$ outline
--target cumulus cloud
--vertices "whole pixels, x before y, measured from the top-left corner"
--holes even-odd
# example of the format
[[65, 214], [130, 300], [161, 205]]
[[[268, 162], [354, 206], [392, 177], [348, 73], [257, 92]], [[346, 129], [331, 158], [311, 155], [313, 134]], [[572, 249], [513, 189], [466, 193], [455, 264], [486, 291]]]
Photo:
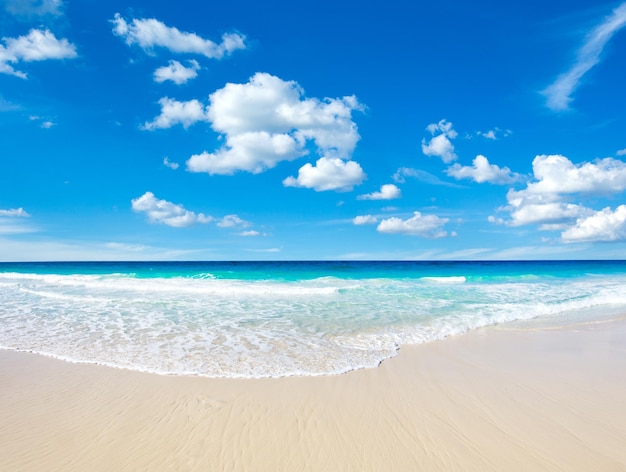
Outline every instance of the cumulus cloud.
[[616, 155], [621, 156], [626, 155], [626, 148], [624, 149], [618, 150], [616, 153]]
[[[286, 81], [266, 73], [257, 73], [245, 84], [230, 83], [210, 95], [210, 103], [206, 115], [213, 129], [225, 137], [224, 145], [215, 151], [194, 155], [186, 162], [190, 172], [205, 172], [211, 174], [232, 174], [238, 171], [259, 173], [275, 166], [282, 161], [290, 161], [308, 154], [312, 146], [325, 160], [321, 163], [332, 165], [349, 159], [360, 137], [356, 125], [352, 120], [352, 111], [364, 109], [354, 96], [332, 99], [303, 98], [304, 92], [295, 81]], [[334, 166], [353, 170], [361, 166], [351, 162]], [[308, 175], [312, 173], [310, 166], [300, 170]]]
[[15, 209], [0, 209], [0, 217], [30, 217], [30, 214], [27, 213], [22, 207]]
[[240, 235], [238, 236], [249, 237], [254, 237], [261, 236], [261, 233], [255, 230], [249, 230], [245, 231], [242, 231], [236, 234]]
[[161, 106], [161, 113], [153, 121], [144, 123], [142, 129], [151, 131], [157, 129], [162, 129], [169, 128], [178, 124], [182, 124], [185, 129], [200, 121], [208, 121], [205, 106], [199, 101], [195, 99], [183, 102], [166, 97], [162, 97], [158, 102]]
[[545, 202], [537, 201], [535, 202], [525, 202], [519, 206], [513, 205], [514, 209], [511, 214], [511, 220], [508, 224], [511, 226], [519, 226], [531, 224], [541, 224], [540, 229], [546, 230], [563, 229], [574, 220], [578, 218], [589, 214], [590, 210], [581, 205], [577, 204], [562, 202]]
[[145, 194], [131, 201], [132, 209], [136, 212], [142, 212], [146, 214], [151, 223], [163, 224], [173, 227], [188, 227], [198, 223], [209, 223], [213, 218], [202, 213], [197, 214], [191, 211], [186, 210], [183, 206], [166, 201], [157, 199], [152, 192], [146, 192]]
[[570, 242], [612, 241], [620, 241], [626, 239], [626, 205], [620, 205], [613, 211], [607, 207], [586, 217], [578, 219], [575, 225], [563, 232], [561, 236], [563, 241]]
[[524, 198], [531, 195], [547, 195], [580, 193], [591, 194], [607, 194], [621, 192], [626, 189], [626, 165], [623, 161], [611, 158], [598, 159], [593, 162], [587, 162], [577, 165], [571, 162], [567, 157], [560, 155], [537, 155], [532, 164], [534, 177], [538, 181], [529, 183], [526, 189], [512, 194], [512, 198]]
[[356, 198], [359, 200], [387, 200], [396, 199], [401, 197], [401, 191], [396, 185], [392, 184], [386, 184], [381, 186], [380, 191], [367, 194], [360, 195]]
[[149, 53], [156, 47], [161, 47], [177, 53], [186, 53], [202, 55], [208, 58], [220, 59], [239, 49], [246, 49], [245, 36], [238, 33], [227, 33], [222, 36], [222, 41], [218, 43], [203, 38], [194, 33], [183, 32], [174, 27], [170, 27], [155, 19], [133, 19], [128, 22], [117, 12], [111, 21], [114, 25], [113, 33], [123, 39], [128, 46], [136, 44]]
[[419, 211], [415, 211], [412, 217], [406, 220], [395, 217], [381, 220], [376, 230], [383, 233], [396, 233], [426, 237], [431, 238], [442, 238], [449, 235], [442, 227], [449, 221], [447, 218], [440, 218], [435, 215], [422, 215]]
[[5, 8], [7, 12], [19, 17], [28, 17], [52, 15], [53, 16], [58, 16], [62, 14], [63, 1], [59, 0], [5, 0]]
[[361, 215], [357, 216], [352, 220], [354, 225], [374, 224], [378, 222], [377, 218], [371, 215]]
[[289, 161], [305, 155], [304, 145], [291, 135], [285, 134], [272, 134], [265, 131], [257, 131], [238, 134], [228, 135], [224, 146], [213, 153], [204, 152], [196, 155], [192, 155], [186, 163], [188, 171], [195, 172], [205, 172], [211, 174], [231, 175], [238, 171], [245, 171], [257, 174], [275, 166], [282, 161]]
[[173, 170], [177, 170], [179, 168], [179, 164], [178, 163], [169, 161], [168, 157], [165, 157], [163, 161], [163, 164], [167, 167]]
[[[594, 196], [620, 193], [626, 190], [626, 164], [619, 160], [608, 158], [577, 164], [572, 163], [568, 158], [560, 155], [538, 155], [533, 161], [533, 172], [535, 180], [527, 184], [526, 188], [518, 191], [510, 189], [507, 195], [509, 206], [504, 208], [511, 212], [511, 219], [506, 223], [512, 226], [538, 224], [541, 230], [564, 230], [563, 237], [567, 241], [582, 240], [581, 234], [590, 232], [589, 225], [594, 224], [600, 219], [605, 218], [606, 214], [593, 218], [596, 212], [583, 205], [569, 201], [576, 195], [590, 195]], [[580, 226], [587, 220], [586, 226]]]
[[441, 158], [445, 164], [457, 159], [451, 139], [456, 138], [458, 134], [453, 128], [453, 124], [443, 119], [437, 123], [429, 124], [426, 129], [431, 133], [432, 137], [429, 142], [424, 138], [422, 141], [422, 152], [428, 156], [436, 156]]
[[53, 59], [64, 59], [77, 57], [76, 47], [66, 39], [57, 39], [54, 34], [47, 30], [31, 29], [28, 35], [15, 38], [3, 38], [4, 46], [0, 44], [0, 73], [9, 74], [26, 80], [27, 74], [21, 71], [16, 70], [13, 66], [18, 63], [23, 62], [43, 61]]
[[198, 62], [194, 60], [188, 61], [190, 67], [186, 67], [176, 60], [170, 60], [168, 66], [164, 66], [156, 69], [154, 73], [154, 81], [161, 83], [167, 81], [171, 81], [178, 85], [185, 83], [190, 80], [197, 77], [200, 66]]
[[519, 175], [511, 172], [508, 167], [501, 168], [494, 164], [490, 164], [487, 158], [482, 155], [477, 155], [473, 162], [473, 166], [462, 166], [457, 163], [450, 167], [446, 171], [447, 175], [454, 177], [458, 180], [465, 179], [473, 180], [478, 183], [482, 183], [487, 182], [495, 184], [509, 184], [514, 182], [519, 179]]
[[556, 81], [542, 92], [547, 98], [547, 106], [554, 111], [560, 111], [567, 110], [573, 99], [572, 95], [578, 87], [584, 75], [600, 62], [603, 50], [612, 37], [616, 33], [626, 25], [626, 3], [623, 3], [598, 25], [588, 33], [583, 44], [578, 51], [575, 62], [569, 70], [559, 76]]
[[247, 227], [252, 224], [242, 219], [234, 214], [230, 214], [232, 215], [227, 215], [222, 218], [217, 224], [218, 227], [225, 228], [235, 228], [233, 227], [243, 228]]
[[342, 191], [348, 191], [352, 190], [354, 186], [360, 184], [367, 177], [360, 165], [354, 161], [347, 161], [337, 158], [331, 158], [323, 157], [318, 159], [315, 166], [308, 163], [301, 167], [299, 170], [297, 179], [291, 176], [283, 180], [283, 184], [288, 187], [301, 187], [314, 189], [316, 191], [325, 191], [329, 190]]

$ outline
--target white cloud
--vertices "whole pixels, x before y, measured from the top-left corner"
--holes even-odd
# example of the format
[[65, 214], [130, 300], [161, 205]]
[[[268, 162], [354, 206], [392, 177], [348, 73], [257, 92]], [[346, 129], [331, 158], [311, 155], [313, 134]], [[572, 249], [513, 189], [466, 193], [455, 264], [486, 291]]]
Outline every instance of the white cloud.
[[530, 224], [539, 224], [541, 230], [562, 230], [568, 228], [577, 221], [583, 221], [592, 216], [595, 212], [583, 205], [567, 201], [574, 195], [604, 195], [624, 192], [626, 188], [626, 163], [612, 158], [599, 159], [593, 162], [586, 162], [576, 165], [562, 155], [538, 155], [533, 161], [533, 173], [536, 180], [527, 184], [526, 188], [519, 191], [510, 190], [507, 195], [509, 205], [506, 209], [511, 212], [511, 220], [507, 223], [512, 226], [518, 226]]
[[211, 94], [207, 115], [215, 131], [225, 136], [225, 143], [221, 148], [211, 153], [207, 152], [192, 156], [186, 163], [190, 172], [206, 172], [210, 174], [232, 174], [238, 171], [258, 173], [275, 166], [278, 162], [292, 160], [308, 154], [310, 145], [314, 145], [321, 156], [329, 158], [349, 159], [360, 137], [356, 125], [352, 120], [352, 111], [363, 109], [355, 97], [351, 96], [335, 99], [302, 98], [303, 91], [296, 82], [286, 81], [266, 73], [257, 73], [245, 84], [228, 83], [225, 87]]
[[511, 172], [508, 167], [501, 168], [494, 164], [490, 164], [487, 158], [482, 155], [477, 155], [473, 162], [473, 166], [462, 166], [457, 163], [450, 167], [446, 171], [447, 175], [454, 177], [458, 180], [465, 179], [473, 180], [478, 183], [482, 183], [487, 182], [495, 184], [509, 184], [514, 182], [519, 179], [519, 175]]
[[0, 217], [30, 217], [30, 213], [29, 215], [24, 209], [20, 207], [21, 208], [13, 209], [4, 210], [6, 209], [0, 209]]
[[57, 16], [62, 14], [61, 8], [62, 10], [63, 2], [60, 0], [5, 0], [5, 10], [13, 15], [26, 17], [52, 15]]
[[589, 214], [590, 210], [581, 205], [563, 202], [549, 202], [543, 203], [540, 202], [536, 203], [528, 203], [515, 207], [511, 214], [512, 219], [509, 223], [510, 226], [519, 226], [531, 224], [539, 224], [543, 225], [540, 229], [546, 230], [561, 229], [568, 223], [582, 216]]
[[182, 32], [174, 27], [169, 27], [155, 19], [132, 19], [129, 23], [118, 12], [111, 21], [114, 25], [113, 33], [123, 38], [128, 46], [136, 44], [148, 52], [157, 47], [161, 47], [177, 53], [190, 53], [202, 55], [206, 57], [219, 59], [239, 49], [245, 49], [245, 36], [238, 33], [227, 33], [222, 36], [222, 40], [219, 44], [201, 37], [194, 33]]
[[561, 236], [563, 241], [570, 242], [613, 241], [620, 241], [626, 239], [626, 205], [620, 205], [613, 211], [607, 207], [586, 217], [578, 219], [575, 225], [563, 232]]
[[443, 186], [453, 188], [467, 188], [461, 185], [444, 181], [438, 177], [425, 171], [418, 169], [403, 167], [398, 169], [392, 178], [396, 183], [405, 183], [407, 177], [411, 177], [430, 185]]
[[366, 177], [360, 165], [354, 161], [344, 161], [338, 158], [331, 158], [323, 157], [318, 159], [315, 166], [308, 163], [301, 167], [299, 170], [297, 179], [291, 176], [283, 180], [283, 184], [288, 187], [298, 187], [311, 188], [317, 191], [325, 191], [329, 190], [342, 191], [348, 191], [352, 190], [353, 186], [360, 184]]
[[422, 141], [422, 152], [428, 156], [436, 156], [441, 158], [445, 164], [457, 159], [452, 142], [450, 140], [457, 137], [457, 133], [453, 128], [453, 124], [443, 119], [437, 123], [429, 124], [426, 128], [433, 136], [428, 143], [425, 138]]
[[[476, 131], [475, 135], [486, 139], [493, 140], [497, 140], [501, 137], [507, 137], [511, 134], [511, 130], [504, 130], [497, 127], [496, 128], [489, 130], [485, 132], [481, 131]], [[471, 139], [473, 135], [470, 134], [466, 135], [466, 139]]]
[[563, 194], [583, 193], [590, 194], [604, 194], [620, 192], [626, 190], [626, 162], [610, 158], [599, 159], [593, 162], [587, 162], [577, 165], [571, 162], [567, 157], [560, 155], [537, 155], [533, 161], [533, 172], [537, 182], [530, 183], [525, 190], [513, 194], [514, 198], [530, 195]]
[[254, 237], [261, 236], [261, 233], [257, 231], [253, 230], [249, 230], [247, 231], [242, 231], [236, 234], [240, 235], [238, 236], [249, 237]]
[[40, 116], [34, 115], [29, 116], [29, 121], [39, 122], [39, 126], [44, 129], [49, 129], [57, 125], [56, 124], [56, 123], [50, 120]]
[[37, 227], [13, 221], [8, 221], [4, 219], [0, 218], [0, 235], [7, 235], [24, 234], [31, 233], [39, 231]]
[[384, 233], [396, 233], [433, 238], [440, 238], [448, 236], [447, 232], [443, 230], [443, 226], [449, 221], [447, 218], [440, 218], [435, 215], [423, 215], [419, 212], [415, 211], [413, 216], [406, 220], [395, 217], [382, 220], [377, 227], [377, 231]]
[[624, 149], [618, 150], [616, 153], [616, 155], [621, 156], [626, 155], [626, 148]]
[[0, 96], [0, 112], [7, 112], [19, 110], [21, 107], [17, 104], [11, 102], [4, 99]]
[[547, 98], [547, 106], [551, 109], [557, 111], [567, 110], [572, 100], [572, 95], [578, 87], [583, 76], [600, 61], [603, 50], [612, 37], [616, 33], [626, 25], [626, 3], [622, 3], [607, 17], [587, 35], [584, 43], [578, 51], [576, 60], [570, 69], [558, 77], [555, 82], [542, 92]]
[[178, 163], [169, 161], [168, 157], [165, 157], [163, 161], [163, 164], [171, 169], [175, 170], [179, 168], [179, 164]]
[[5, 46], [0, 45], [0, 73], [10, 74], [22, 78], [27, 78], [26, 73], [14, 69], [13, 65], [22, 62], [44, 61], [42, 60], [74, 58], [77, 57], [76, 47], [64, 38], [59, 40], [48, 30], [31, 29], [28, 35], [15, 38], [3, 38]]
[[377, 218], [371, 215], [359, 215], [361, 216], [357, 216], [352, 220], [354, 225], [374, 224], [378, 222]]
[[20, 208], [8, 209], [0, 209], [0, 234], [21, 234], [30, 233], [38, 231], [38, 228], [24, 223], [15, 218], [27, 218], [31, 216], [21, 206]]
[[128, 260], [132, 261], [143, 260], [149, 261], [162, 260], [189, 260], [194, 258], [200, 260], [206, 260], [214, 256], [210, 250], [200, 249], [187, 249], [183, 250], [154, 247], [123, 243], [94, 241], [79, 241], [75, 240], [67, 241], [39, 238], [35, 240], [27, 240], [23, 238], [0, 238], [0, 261], [83, 261], [106, 260], [113, 261]]
[[217, 224], [218, 227], [225, 228], [231, 228], [236, 227], [243, 228], [247, 227], [252, 224], [242, 219], [234, 214], [230, 214], [232, 215], [227, 215], [222, 218]]
[[201, 213], [197, 214], [191, 211], [186, 210], [182, 205], [178, 205], [164, 200], [158, 200], [152, 192], [146, 192], [144, 195], [132, 200], [132, 209], [136, 212], [145, 212], [150, 222], [162, 224], [173, 227], [186, 227], [194, 225], [196, 223], [209, 223], [212, 218]]
[[275, 166], [280, 162], [293, 160], [306, 154], [302, 143], [297, 141], [294, 137], [288, 134], [273, 134], [263, 131], [258, 131], [227, 136], [225, 146], [212, 153], [204, 152], [200, 154], [191, 156], [187, 163], [188, 170], [192, 172], [205, 172], [210, 174], [233, 175], [237, 169], [257, 174]]
[[185, 129], [200, 121], [206, 121], [208, 120], [204, 105], [196, 99], [184, 102], [177, 101], [168, 97], [164, 97], [159, 100], [161, 107], [161, 113], [153, 121], [144, 123], [141, 129], [148, 130], [163, 129], [171, 127], [181, 123]]
[[386, 184], [381, 186], [380, 192], [374, 192], [367, 194], [360, 195], [356, 198], [359, 200], [387, 200], [396, 199], [401, 197], [401, 191], [396, 185], [392, 184]]
[[190, 80], [197, 77], [200, 66], [198, 62], [194, 60], [187, 61], [191, 65], [187, 67], [175, 60], [170, 60], [168, 66], [161, 67], [155, 70], [154, 75], [154, 81], [161, 83], [167, 81], [171, 81], [178, 85], [185, 83]]

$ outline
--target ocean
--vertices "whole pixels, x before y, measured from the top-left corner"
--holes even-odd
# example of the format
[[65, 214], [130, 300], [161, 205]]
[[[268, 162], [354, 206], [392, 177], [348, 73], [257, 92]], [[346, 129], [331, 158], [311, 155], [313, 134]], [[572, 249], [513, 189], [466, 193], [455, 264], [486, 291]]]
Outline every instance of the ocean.
[[73, 362], [97, 364], [168, 375], [193, 375], [220, 378], [251, 378], [331, 375], [375, 366], [398, 353], [402, 346], [434, 341], [486, 326], [530, 319], [590, 321], [626, 313], [626, 261], [453, 262], [332, 262], [96, 262], [0, 263], [0, 348], [41, 354]]

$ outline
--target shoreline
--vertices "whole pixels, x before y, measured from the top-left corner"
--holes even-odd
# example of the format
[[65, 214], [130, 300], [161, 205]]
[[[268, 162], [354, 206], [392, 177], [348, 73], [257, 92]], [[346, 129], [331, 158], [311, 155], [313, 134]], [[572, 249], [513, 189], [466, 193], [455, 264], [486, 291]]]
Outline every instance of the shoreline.
[[257, 379], [217, 379], [189, 376], [163, 376], [97, 365], [76, 364], [23, 352], [0, 351], [0, 470], [452, 470], [626, 470], [626, 320], [621, 318], [588, 325], [544, 326], [540, 323], [510, 324], [489, 327], [439, 341], [401, 348], [398, 355], [383, 362], [379, 367], [330, 376]]

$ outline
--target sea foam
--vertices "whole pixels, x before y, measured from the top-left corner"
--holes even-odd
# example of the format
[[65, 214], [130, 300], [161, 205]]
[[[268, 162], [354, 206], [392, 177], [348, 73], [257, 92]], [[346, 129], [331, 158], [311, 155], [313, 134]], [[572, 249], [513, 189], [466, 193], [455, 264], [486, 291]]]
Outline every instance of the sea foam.
[[338, 374], [360, 368], [371, 367], [396, 354], [400, 346], [432, 341], [480, 327], [541, 316], [546, 317], [605, 307], [626, 307], [626, 271], [588, 272], [576, 276], [568, 266], [566, 273], [529, 266], [514, 273], [510, 266], [500, 272], [478, 273], [475, 266], [450, 266], [447, 271], [458, 270], [456, 274], [411, 273], [404, 265], [398, 272], [376, 271], [375, 263], [358, 270], [299, 267], [298, 276], [290, 276], [284, 262], [278, 275], [271, 268], [227, 272], [227, 276], [214, 269], [176, 275], [170, 266], [168, 276], [147, 276], [138, 269], [128, 273], [90, 269], [91, 273], [46, 273], [7, 271], [0, 273], [0, 347], [38, 353], [74, 362], [93, 363], [162, 374], [247, 378]]

